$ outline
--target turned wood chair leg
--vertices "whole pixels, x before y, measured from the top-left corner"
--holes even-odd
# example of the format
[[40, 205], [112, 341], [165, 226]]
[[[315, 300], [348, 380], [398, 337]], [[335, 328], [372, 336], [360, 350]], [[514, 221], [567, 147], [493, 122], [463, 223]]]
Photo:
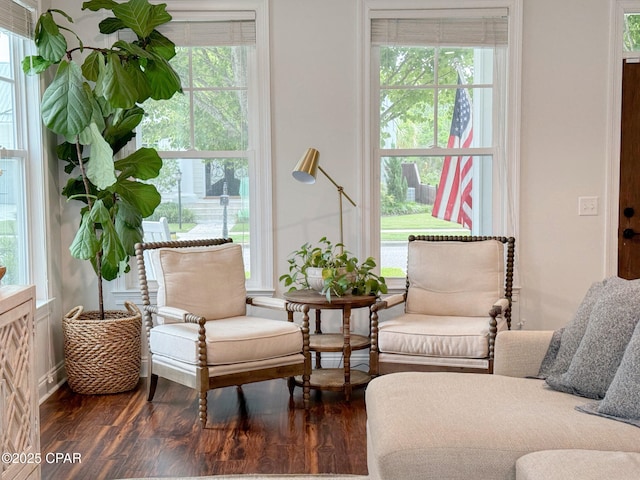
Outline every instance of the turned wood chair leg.
[[310, 406], [310, 376], [306, 375], [305, 374], [303, 381], [303, 402], [305, 410], [308, 410]]
[[293, 396], [295, 387], [295, 378], [293, 377], [288, 377], [287, 382], [288, 387], [290, 396], [291, 397]]
[[158, 381], [158, 377], [156, 374], [150, 373], [147, 379], [147, 399], [148, 401], [152, 401], [155, 394], [156, 389]]
[[207, 416], [207, 392], [206, 390], [203, 392], [199, 392], [199, 418], [202, 428], [204, 428], [206, 424]]

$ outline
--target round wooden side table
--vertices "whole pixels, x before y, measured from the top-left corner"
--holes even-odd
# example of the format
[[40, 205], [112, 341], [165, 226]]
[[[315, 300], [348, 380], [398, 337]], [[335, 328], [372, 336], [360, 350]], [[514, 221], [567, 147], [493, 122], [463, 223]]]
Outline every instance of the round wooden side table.
[[[316, 311], [316, 320], [315, 331], [310, 337], [310, 350], [316, 352], [316, 364], [312, 372], [310, 382], [311, 388], [324, 390], [343, 391], [348, 402], [353, 388], [365, 386], [371, 379], [368, 373], [358, 370], [351, 370], [351, 351], [365, 349], [370, 346], [370, 336], [351, 334], [350, 322], [352, 309], [370, 307], [376, 302], [376, 297], [372, 295], [361, 296], [353, 295], [347, 295], [339, 297], [332, 297], [330, 302], [321, 294], [313, 290], [298, 290], [285, 293], [284, 298], [291, 303], [305, 305]], [[323, 333], [321, 326], [321, 310], [342, 310], [342, 333]], [[323, 368], [321, 364], [321, 352], [343, 352], [343, 368]]]

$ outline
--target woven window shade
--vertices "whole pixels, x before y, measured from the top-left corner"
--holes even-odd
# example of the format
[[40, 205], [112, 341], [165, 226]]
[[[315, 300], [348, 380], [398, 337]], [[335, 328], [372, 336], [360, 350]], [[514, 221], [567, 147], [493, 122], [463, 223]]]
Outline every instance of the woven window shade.
[[34, 13], [34, 9], [25, 6], [12, 0], [0, 0], [0, 28], [4, 29], [27, 38], [33, 38]]
[[442, 12], [443, 17], [421, 18], [373, 18], [371, 25], [371, 40], [374, 45], [405, 45], [428, 46], [498, 46], [507, 45], [508, 37], [508, 16], [504, 15], [489, 15], [483, 16], [481, 12], [476, 16], [446, 16], [448, 12]]
[[[175, 45], [182, 47], [231, 46], [256, 45], [256, 33], [255, 20], [246, 20], [214, 20], [192, 21], [173, 20], [167, 24], [159, 26], [156, 30], [172, 40]], [[118, 31], [118, 38], [131, 42], [136, 39], [135, 34], [128, 30]]]
[[255, 45], [256, 41], [256, 29], [254, 20], [235, 20], [233, 21], [203, 21], [199, 22], [187, 21], [173, 21], [158, 28], [161, 33], [171, 39], [176, 45], [183, 46], [232, 46]]

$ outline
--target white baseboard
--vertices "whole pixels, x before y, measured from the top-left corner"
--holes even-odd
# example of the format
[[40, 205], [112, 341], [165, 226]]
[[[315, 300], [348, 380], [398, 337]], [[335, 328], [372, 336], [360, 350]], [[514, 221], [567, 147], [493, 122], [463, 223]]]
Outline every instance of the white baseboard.
[[45, 401], [66, 382], [67, 378], [63, 362], [51, 370], [45, 375], [40, 378], [38, 382], [38, 390], [39, 404], [41, 404]]

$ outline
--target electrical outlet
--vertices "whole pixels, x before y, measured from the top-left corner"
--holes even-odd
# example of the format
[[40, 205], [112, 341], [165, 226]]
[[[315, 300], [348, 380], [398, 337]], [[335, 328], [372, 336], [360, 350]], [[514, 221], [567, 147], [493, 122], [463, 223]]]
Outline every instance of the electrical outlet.
[[583, 216], [591, 216], [598, 215], [598, 197], [589, 196], [591, 197], [578, 197], [578, 215]]

